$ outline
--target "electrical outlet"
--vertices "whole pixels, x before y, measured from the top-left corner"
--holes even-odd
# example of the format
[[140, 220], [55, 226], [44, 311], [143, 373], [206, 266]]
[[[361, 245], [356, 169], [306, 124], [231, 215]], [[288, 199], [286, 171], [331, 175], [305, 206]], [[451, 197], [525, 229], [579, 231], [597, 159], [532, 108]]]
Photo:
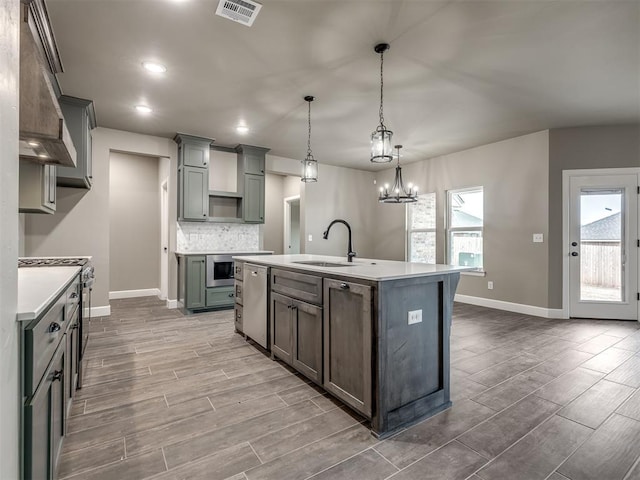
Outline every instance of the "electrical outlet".
[[543, 243], [543, 234], [541, 233], [536, 233], [538, 234], [533, 234], [533, 242], [536, 243]]
[[412, 311], [408, 311], [408, 324], [410, 325], [423, 322], [422, 321], [422, 310], [416, 310]]
[[312, 234], [309, 234], [308, 237], [308, 241], [311, 242], [312, 242], [313, 236], [312, 238]]
[[487, 287], [489, 290], [493, 290], [494, 286], [494, 285], [493, 281], [488, 281]]

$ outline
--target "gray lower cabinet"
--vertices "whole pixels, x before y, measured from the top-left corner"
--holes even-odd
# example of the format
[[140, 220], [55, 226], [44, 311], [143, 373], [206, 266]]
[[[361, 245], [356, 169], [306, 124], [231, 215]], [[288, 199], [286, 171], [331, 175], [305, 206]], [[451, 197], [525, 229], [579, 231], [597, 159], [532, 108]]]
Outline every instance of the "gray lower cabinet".
[[234, 286], [224, 286], [222, 287], [210, 287], [206, 289], [206, 307], [211, 308], [220, 308], [233, 306], [235, 301]]
[[235, 302], [235, 289], [234, 285], [214, 287], [206, 287], [206, 256], [202, 255], [188, 255], [180, 257], [178, 289], [179, 293], [179, 298], [183, 305], [188, 310], [199, 310], [208, 308], [212, 309], [225, 308], [232, 308]]
[[265, 179], [264, 175], [244, 174], [244, 195], [242, 203], [243, 207], [243, 219], [245, 223], [264, 223], [265, 211]]
[[63, 438], [65, 433], [66, 391], [65, 365], [67, 361], [66, 352], [66, 338], [59, 345], [49, 366], [44, 375], [39, 387], [24, 408], [24, 480], [51, 480], [56, 478], [58, 461], [60, 456]]
[[19, 213], [44, 213], [53, 214], [56, 210], [56, 166], [40, 164], [21, 159], [19, 163]]
[[372, 288], [366, 285], [325, 278], [324, 283], [324, 388], [343, 401], [367, 417], [372, 417], [372, 368], [371, 364], [372, 348]]
[[209, 205], [208, 184], [209, 186], [208, 169], [188, 166], [179, 167], [178, 173], [179, 219], [183, 221], [206, 221], [208, 217]]
[[77, 372], [79, 348], [78, 326], [80, 321], [79, 294], [79, 279], [77, 276], [60, 296], [54, 300], [41, 317], [25, 325], [22, 334], [21, 346], [22, 366], [23, 432], [22, 436], [23, 468], [23, 480], [52, 480], [56, 478], [63, 440], [66, 433], [66, 419], [71, 407], [77, 383]]
[[206, 265], [205, 256], [186, 256], [185, 288], [185, 308], [192, 309], [205, 308], [207, 303], [206, 292]]
[[234, 307], [234, 320], [235, 328], [236, 332], [241, 333], [243, 333], [243, 308], [241, 304], [236, 303]]

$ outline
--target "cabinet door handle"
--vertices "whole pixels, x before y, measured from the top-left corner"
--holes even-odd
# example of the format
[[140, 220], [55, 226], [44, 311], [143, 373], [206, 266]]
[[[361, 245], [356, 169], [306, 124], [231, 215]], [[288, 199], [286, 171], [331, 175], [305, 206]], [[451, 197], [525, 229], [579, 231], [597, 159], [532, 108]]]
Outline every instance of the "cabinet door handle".
[[72, 292], [70, 296], [70, 298], [77, 298], [78, 296], [77, 292]]
[[52, 382], [59, 381], [61, 381], [63, 376], [63, 370], [57, 370], [53, 372], [53, 375]]
[[350, 288], [348, 284], [346, 283], [341, 283], [340, 286], [340, 288], [344, 290], [348, 290]]
[[52, 322], [49, 326], [48, 331], [49, 333], [53, 333], [57, 332], [61, 330], [61, 325], [56, 322]]
[[228, 296], [230, 297], [234, 297], [234, 293], [229, 293]]

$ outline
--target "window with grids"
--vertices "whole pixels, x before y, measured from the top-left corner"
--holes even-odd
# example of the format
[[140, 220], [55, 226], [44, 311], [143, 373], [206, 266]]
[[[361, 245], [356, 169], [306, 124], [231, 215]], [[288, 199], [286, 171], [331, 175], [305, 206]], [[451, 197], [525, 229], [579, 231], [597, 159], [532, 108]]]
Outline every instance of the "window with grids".
[[452, 265], [473, 267], [481, 271], [483, 267], [483, 187], [474, 187], [463, 189], [447, 191], [447, 258], [448, 264]]
[[416, 262], [436, 264], [436, 193], [426, 193], [418, 195], [418, 201], [407, 205], [407, 258], [409, 262]]

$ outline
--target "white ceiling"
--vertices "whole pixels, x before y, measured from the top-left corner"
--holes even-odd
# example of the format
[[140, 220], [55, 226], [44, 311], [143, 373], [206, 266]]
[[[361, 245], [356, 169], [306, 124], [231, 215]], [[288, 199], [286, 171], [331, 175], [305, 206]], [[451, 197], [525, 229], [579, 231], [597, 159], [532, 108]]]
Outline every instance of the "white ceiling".
[[[302, 159], [306, 153], [307, 107], [303, 95], [317, 96], [312, 105], [312, 149], [318, 162], [375, 170], [369, 161], [369, 136], [378, 124], [379, 82], [379, 56], [372, 48], [382, 40], [392, 45], [385, 55], [385, 124], [395, 132], [394, 143], [402, 143], [404, 161], [410, 162], [553, 127], [640, 122], [640, 1], [535, 0], [461, 1], [411, 0], [263, 0], [263, 8], [251, 29], [215, 15], [217, 0], [48, 0], [47, 4], [65, 70], [59, 77], [63, 93], [94, 100], [99, 126], [169, 137], [179, 132], [212, 137], [222, 146], [243, 143], [270, 147], [275, 155]], [[140, 67], [143, 60], [158, 60], [169, 67], [165, 75], [150, 75]], [[149, 116], [142, 116], [132, 109], [143, 102], [156, 110]], [[243, 137], [235, 132], [236, 124], [245, 121], [252, 131]]]

